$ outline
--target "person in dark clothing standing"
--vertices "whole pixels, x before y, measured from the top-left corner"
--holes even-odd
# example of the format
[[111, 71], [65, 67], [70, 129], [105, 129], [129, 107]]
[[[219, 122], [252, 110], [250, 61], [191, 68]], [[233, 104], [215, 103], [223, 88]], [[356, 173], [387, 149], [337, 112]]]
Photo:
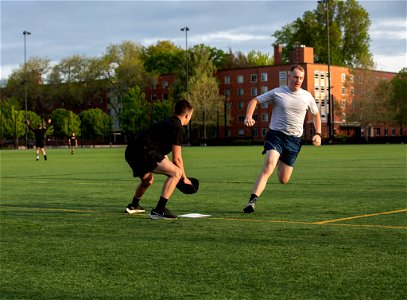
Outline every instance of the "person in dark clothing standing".
[[45, 134], [48, 128], [48, 127], [51, 123], [51, 119], [48, 119], [47, 123], [43, 127], [40, 123], [37, 128], [33, 128], [29, 120], [26, 120], [26, 123], [29, 129], [33, 132], [35, 136], [36, 158], [37, 162], [39, 159], [39, 151], [41, 150], [42, 155], [43, 153], [44, 160], [47, 160], [47, 157], [45, 149]]
[[[173, 219], [178, 217], [167, 208], [167, 203], [178, 183], [181, 179], [186, 184], [192, 184], [186, 175], [181, 150], [184, 140], [185, 130], [183, 126], [187, 125], [191, 119], [193, 113], [193, 109], [190, 103], [186, 100], [181, 100], [176, 103], [174, 116], [153, 125], [128, 144], [125, 153], [125, 158], [133, 172], [133, 176], [141, 179], [140, 183], [136, 188], [132, 203], [130, 203], [124, 211], [131, 214], [146, 211], [140, 205], [140, 200], [148, 188], [153, 184], [154, 178], [153, 173], [166, 175], [167, 178], [163, 186], [161, 196], [155, 208], [151, 210], [150, 218], [155, 219]], [[172, 151], [172, 161], [166, 156]]]
[[72, 132], [72, 133], [69, 139], [68, 138], [68, 142], [71, 152], [72, 156], [74, 153], [75, 148], [78, 146], [77, 138], [76, 137], [75, 132]]

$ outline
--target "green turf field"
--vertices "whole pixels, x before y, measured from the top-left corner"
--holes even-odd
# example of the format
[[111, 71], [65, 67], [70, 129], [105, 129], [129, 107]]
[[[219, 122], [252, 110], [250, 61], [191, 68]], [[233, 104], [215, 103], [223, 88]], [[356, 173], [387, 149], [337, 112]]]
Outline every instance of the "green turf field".
[[[132, 197], [136, 182], [124, 160], [124, 148], [80, 149], [72, 156], [67, 149], [47, 149], [48, 160], [35, 161], [34, 150], [1, 151], [1, 250], [0, 299], [407, 299], [407, 252], [406, 145], [336, 145], [320, 147], [304, 146], [297, 162], [291, 182], [281, 186], [274, 174], [258, 202], [255, 213], [248, 215], [241, 213], [262, 163], [261, 146], [231, 147], [186, 147], [183, 151], [188, 176], [200, 178], [200, 191], [194, 195], [185, 195], [176, 190], [168, 206], [176, 214], [197, 213], [212, 215], [204, 219], [150, 220], [146, 214], [128, 215], [122, 212]], [[142, 205], [149, 211], [156, 205], [164, 178], [158, 175], [154, 184], [144, 197]]]

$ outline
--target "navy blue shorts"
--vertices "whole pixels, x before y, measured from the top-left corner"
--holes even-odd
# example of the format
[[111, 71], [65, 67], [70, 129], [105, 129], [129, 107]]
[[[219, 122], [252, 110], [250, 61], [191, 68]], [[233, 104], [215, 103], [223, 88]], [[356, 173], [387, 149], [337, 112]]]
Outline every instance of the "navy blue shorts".
[[279, 152], [280, 156], [279, 160], [289, 166], [293, 167], [302, 145], [301, 142], [301, 137], [290, 136], [278, 131], [273, 130], [269, 130], [266, 135], [263, 154], [264, 154], [269, 150], [275, 150]]

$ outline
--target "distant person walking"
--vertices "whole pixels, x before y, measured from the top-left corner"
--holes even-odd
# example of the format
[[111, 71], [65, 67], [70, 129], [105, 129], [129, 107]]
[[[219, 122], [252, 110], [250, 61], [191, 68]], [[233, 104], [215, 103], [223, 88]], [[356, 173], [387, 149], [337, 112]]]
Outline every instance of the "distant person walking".
[[258, 104], [268, 103], [272, 105], [272, 114], [268, 132], [266, 135], [263, 154], [265, 154], [264, 164], [253, 186], [249, 200], [243, 209], [244, 213], [250, 213], [254, 212], [256, 202], [264, 190], [268, 180], [277, 166], [277, 173], [280, 183], [285, 184], [289, 181], [293, 171], [294, 164], [301, 148], [301, 137], [303, 133], [303, 125], [307, 110], [312, 113], [315, 130], [315, 134], [312, 139], [313, 143], [317, 147], [321, 145], [321, 118], [314, 98], [309, 92], [301, 88], [304, 78], [304, 68], [299, 65], [295, 65], [290, 68], [288, 79], [288, 86], [284, 86], [273, 89], [251, 100], [248, 104], [244, 125], [251, 127], [256, 123], [252, 116]]
[[38, 124], [38, 128], [33, 128], [29, 120], [26, 120], [26, 123], [29, 129], [34, 132], [35, 138], [35, 143], [36, 151], [35, 149], [36, 159], [38, 162], [39, 158], [39, 152], [40, 150], [44, 158], [44, 160], [47, 160], [47, 157], [45, 149], [45, 134], [48, 128], [48, 127], [51, 123], [51, 119], [48, 119], [47, 123], [43, 127], [42, 124]]
[[71, 155], [75, 154], [74, 153], [74, 151], [78, 145], [78, 142], [76, 137], [75, 132], [72, 132], [71, 136], [69, 137], [68, 142], [71, 152]]
[[[185, 130], [183, 126], [187, 125], [191, 119], [193, 113], [193, 109], [190, 103], [186, 100], [179, 100], [175, 106], [175, 111], [173, 116], [161, 122], [155, 124], [142, 133], [133, 141], [129, 142], [125, 152], [125, 158], [132, 170], [134, 177], [139, 177], [141, 181], [137, 187], [132, 201], [124, 211], [130, 214], [145, 212], [144, 208], [140, 204], [141, 198], [154, 181], [153, 173], [166, 175], [167, 176], [162, 189], [161, 196], [155, 208], [151, 210], [150, 218], [155, 219], [174, 219], [178, 217], [167, 208], [167, 203], [178, 183], [182, 180], [183, 183], [191, 185], [191, 181], [187, 178], [181, 153], [181, 148], [184, 141]], [[166, 156], [172, 151], [172, 161]]]

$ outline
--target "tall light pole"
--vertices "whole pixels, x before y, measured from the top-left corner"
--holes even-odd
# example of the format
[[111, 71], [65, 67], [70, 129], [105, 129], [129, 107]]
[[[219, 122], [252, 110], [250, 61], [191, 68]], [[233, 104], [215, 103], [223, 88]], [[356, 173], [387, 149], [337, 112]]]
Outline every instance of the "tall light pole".
[[[28, 118], [27, 113], [27, 87], [27, 82], [26, 63], [26, 37], [27, 35], [31, 35], [31, 33], [27, 31], [23, 31], [24, 39], [24, 78], [23, 82], [24, 86], [25, 107], [25, 120], [29, 119]], [[25, 131], [25, 144], [27, 150], [28, 148], [28, 129], [26, 124]]]
[[185, 26], [179, 30], [184, 31], [185, 31], [185, 39], [186, 47], [185, 45], [186, 57], [186, 85], [187, 101], [188, 99], [188, 91], [189, 93], [188, 86], [188, 69], [189, 71], [188, 64], [188, 34], [189, 28]]
[[[189, 71], [188, 64], [188, 34], [189, 28], [186, 26], [184, 27], [179, 30], [184, 31], [185, 31], [185, 43], [186, 61], [186, 100], [189, 100], [189, 96], [188, 79], [188, 75]], [[189, 122], [188, 127], [187, 136], [188, 134], [188, 144], [190, 144], [190, 136], [191, 126], [191, 122]]]
[[327, 55], [328, 77], [328, 109], [329, 107], [328, 116], [329, 140], [332, 144], [333, 140], [334, 126], [334, 105], [333, 100], [331, 96], [331, 82], [330, 61], [330, 45], [329, 14], [329, 0], [320, 0], [322, 1], [318, 1], [318, 3], [326, 3], [326, 17], [327, 39]]

